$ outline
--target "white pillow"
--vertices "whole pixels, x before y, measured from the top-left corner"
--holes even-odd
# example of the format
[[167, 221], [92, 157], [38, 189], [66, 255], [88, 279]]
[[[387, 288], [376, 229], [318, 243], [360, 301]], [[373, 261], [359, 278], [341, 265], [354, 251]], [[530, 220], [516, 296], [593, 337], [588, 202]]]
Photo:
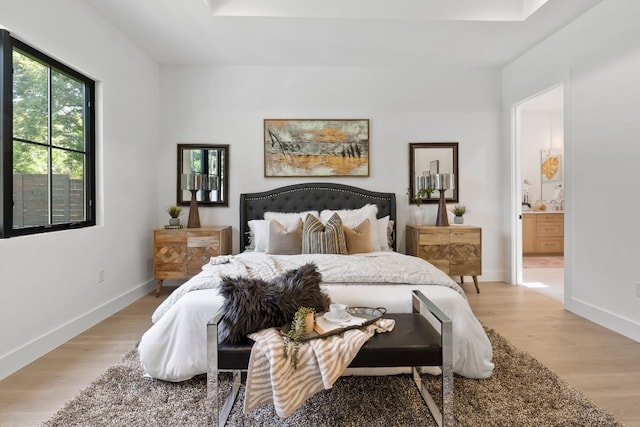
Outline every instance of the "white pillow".
[[252, 236], [252, 242], [253, 250], [257, 252], [266, 252], [267, 250], [269, 235], [269, 221], [263, 220], [249, 220], [248, 223]]
[[389, 227], [390, 217], [385, 215], [385, 217], [378, 219], [376, 223], [378, 236], [378, 242], [373, 242], [374, 251], [390, 251], [389, 240]]
[[[323, 210], [320, 214], [320, 219], [324, 224], [335, 212], [339, 215], [344, 225], [351, 228], [357, 227], [360, 223], [366, 219], [368, 219], [373, 226], [371, 228], [371, 239], [374, 251], [388, 250], [388, 245], [386, 239], [387, 234], [385, 229], [382, 239], [379, 235], [380, 226], [378, 224], [377, 215], [378, 209], [377, 205], [372, 204], [368, 204], [358, 209], [349, 209], [333, 211], [334, 210]], [[384, 240], [384, 244], [380, 243]]]
[[304, 221], [309, 213], [319, 219], [319, 212], [316, 210], [309, 210], [311, 211], [299, 212], [265, 212], [263, 216], [265, 220], [269, 221], [274, 220], [278, 221], [281, 224], [287, 229], [296, 224], [298, 220]]

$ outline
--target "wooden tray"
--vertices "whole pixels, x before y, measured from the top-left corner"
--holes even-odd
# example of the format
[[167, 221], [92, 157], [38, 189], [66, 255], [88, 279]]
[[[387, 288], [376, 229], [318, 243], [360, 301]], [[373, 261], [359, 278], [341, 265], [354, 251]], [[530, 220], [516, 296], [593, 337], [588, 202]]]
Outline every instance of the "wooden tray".
[[[367, 319], [361, 324], [342, 327], [337, 327], [337, 328], [322, 334], [319, 333], [315, 330], [309, 333], [303, 335], [300, 339], [301, 342], [340, 334], [348, 330], [362, 327], [373, 323], [382, 317], [387, 311], [385, 307], [351, 307], [346, 310], [351, 316]], [[292, 323], [289, 323], [278, 329], [278, 331], [282, 336], [286, 336], [290, 329]], [[325, 315], [321, 313], [316, 315], [316, 317]]]

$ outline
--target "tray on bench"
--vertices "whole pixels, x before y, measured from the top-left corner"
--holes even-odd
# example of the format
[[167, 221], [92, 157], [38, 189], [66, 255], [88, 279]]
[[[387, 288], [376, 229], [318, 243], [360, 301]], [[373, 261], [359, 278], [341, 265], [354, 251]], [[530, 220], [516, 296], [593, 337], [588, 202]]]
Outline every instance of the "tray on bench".
[[[348, 330], [362, 327], [373, 323], [383, 317], [387, 310], [383, 307], [350, 307], [346, 310], [351, 316], [366, 319], [363, 323], [357, 325], [353, 325], [341, 327], [339, 326], [324, 333], [320, 333], [314, 329], [313, 331], [302, 336], [299, 341], [306, 341], [340, 334]], [[280, 334], [284, 336], [289, 332], [291, 326], [290, 322], [282, 327], [277, 329]], [[316, 315], [316, 317], [323, 316], [324, 312]], [[314, 328], [317, 326], [314, 323]]]

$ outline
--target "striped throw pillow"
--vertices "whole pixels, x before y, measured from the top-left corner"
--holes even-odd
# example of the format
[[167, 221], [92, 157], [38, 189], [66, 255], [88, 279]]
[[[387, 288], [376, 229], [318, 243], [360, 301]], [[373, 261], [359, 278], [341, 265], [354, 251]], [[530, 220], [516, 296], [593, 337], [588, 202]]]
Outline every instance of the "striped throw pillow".
[[335, 214], [330, 217], [328, 221], [324, 224], [317, 218], [312, 215], [308, 215], [305, 220], [303, 225], [302, 240], [302, 254], [348, 254], [342, 222], [339, 215]]

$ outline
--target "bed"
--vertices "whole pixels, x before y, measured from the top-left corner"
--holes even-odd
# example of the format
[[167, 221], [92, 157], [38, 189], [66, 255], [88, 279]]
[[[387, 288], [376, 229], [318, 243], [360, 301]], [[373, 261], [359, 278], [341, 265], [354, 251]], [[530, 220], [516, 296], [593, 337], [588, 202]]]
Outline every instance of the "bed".
[[[148, 376], [169, 381], [182, 381], [207, 372], [206, 341], [206, 325], [225, 301], [217, 290], [223, 277], [255, 277], [268, 280], [309, 263], [315, 264], [322, 275], [322, 288], [333, 301], [355, 306], [385, 307], [389, 312], [411, 312], [411, 290], [420, 290], [440, 308], [453, 322], [453, 368], [455, 373], [470, 378], [488, 378], [493, 371], [492, 348], [484, 330], [472, 312], [462, 288], [448, 276], [424, 260], [395, 252], [396, 201], [394, 193], [377, 192], [337, 183], [309, 183], [286, 186], [263, 192], [241, 194], [239, 236], [242, 253], [212, 258], [198, 274], [177, 288], [152, 314], [153, 325], [143, 336], [138, 348], [141, 362]], [[309, 210], [324, 222], [335, 213], [343, 219], [345, 232], [366, 216], [372, 246], [351, 243], [350, 248], [359, 248], [357, 253], [341, 254], [293, 253], [281, 254], [290, 246], [280, 241], [273, 243], [275, 232], [267, 227], [290, 221], [298, 223], [295, 218], [309, 218]], [[353, 375], [370, 372], [348, 372]], [[285, 232], [287, 243], [291, 237]], [[267, 249], [263, 240], [268, 239]]]

